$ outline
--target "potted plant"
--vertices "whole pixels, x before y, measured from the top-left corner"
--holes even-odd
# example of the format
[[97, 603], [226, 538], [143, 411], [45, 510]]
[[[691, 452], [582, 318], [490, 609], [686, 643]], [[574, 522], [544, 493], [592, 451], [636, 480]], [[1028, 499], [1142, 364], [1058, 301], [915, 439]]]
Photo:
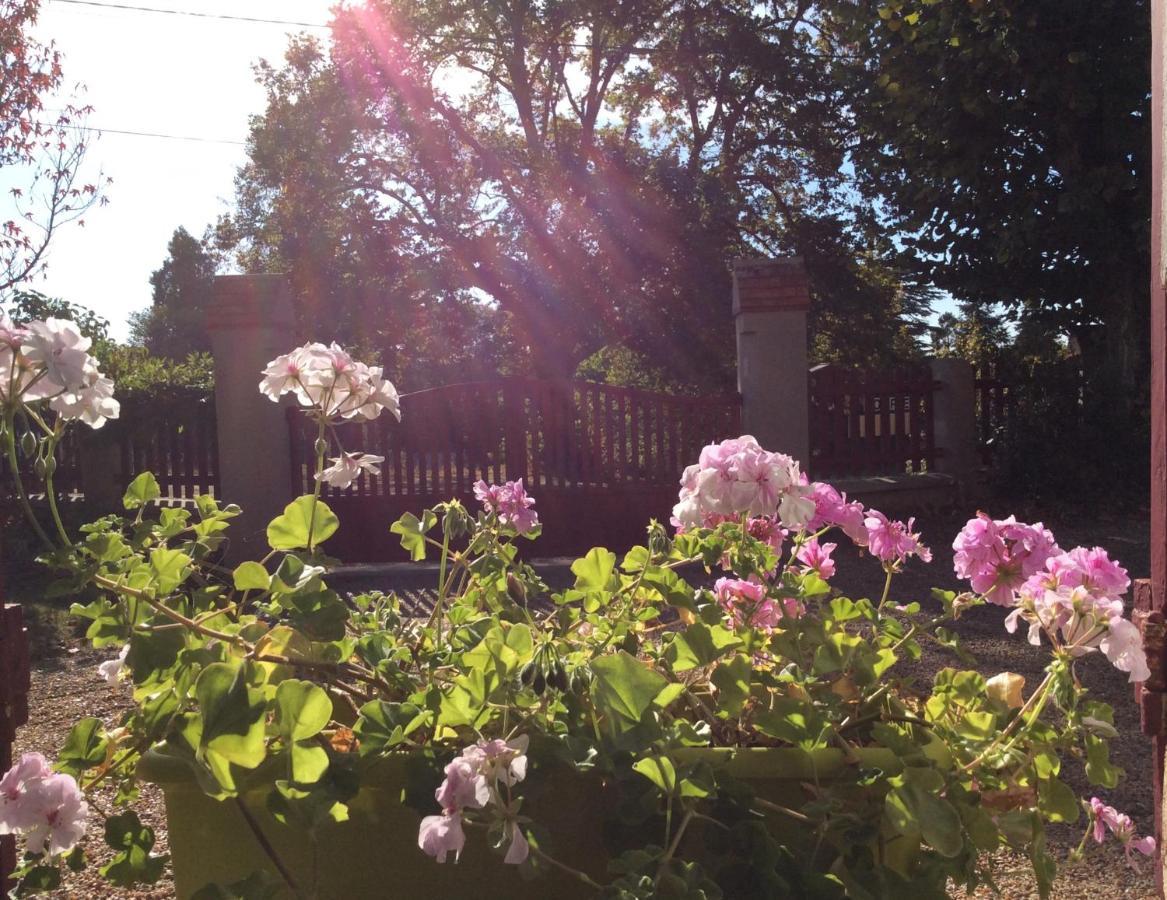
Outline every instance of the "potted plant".
[[[476, 486], [480, 509], [449, 501], [391, 525], [413, 559], [437, 561], [433, 607], [417, 609], [392, 592], [343, 597], [328, 586], [327, 540], [340, 525], [320, 495], [320, 484], [346, 487], [382, 460], [332, 443], [337, 422], [401, 413], [393, 385], [337, 347], [309, 344], [271, 362], [260, 386], [274, 401], [290, 392], [318, 428], [316, 492], [293, 501], [267, 528], [270, 554], [226, 569], [219, 560], [236, 508], [200, 496], [196, 509], [150, 509], [159, 489], [152, 474], [139, 474], [125, 492], [125, 516], [105, 516], [70, 536], [54, 510], [52, 452], [67, 422], [117, 415], [112, 392], [71, 323], [0, 325], [3, 438], [14, 473], [22, 450], [45, 476], [54, 536], [28, 510], [68, 588], [90, 587], [97, 596], [72, 611], [89, 622], [88, 638], [112, 654], [101, 673], [135, 702], [118, 724], [81, 718], [52, 763], [28, 754], [0, 780], [0, 831], [25, 835], [21, 891], [53, 887], [64, 865], [81, 865], [86, 796], [101, 784], [116, 785], [115, 809], [101, 809], [115, 857], [101, 872], [119, 885], [157, 879], [165, 863], [132, 808], [142, 779], [165, 792], [176, 886], [181, 897], [411, 896], [685, 898], [932, 896], [986, 879], [985, 855], [1004, 843], [1026, 850], [1045, 894], [1055, 871], [1043, 837], [1046, 823], [1085, 820], [1083, 843], [1112, 834], [1130, 850], [1151, 853], [1154, 842], [1100, 800], [1082, 803], [1062, 778], [1062, 767], [1083, 765], [1091, 782], [1113, 788], [1120, 774], [1106, 756], [1114, 718], [1074, 674], [1080, 657], [1101, 652], [1135, 681], [1149, 676], [1138, 632], [1122, 613], [1128, 575], [1100, 549], [1063, 551], [1045, 527], [977, 515], [956, 538], [956, 566], [971, 590], [905, 603], [892, 598], [893, 577], [911, 560], [931, 558], [911, 522], [897, 522], [801, 475], [799, 463], [744, 436], [709, 446], [684, 474], [672, 525], [649, 522], [644, 543], [621, 556], [595, 547], [572, 563], [572, 585], [552, 591], [518, 553], [540, 530], [535, 503], [521, 482]], [[1027, 627], [1031, 643], [1050, 652], [1045, 678], [1028, 691], [1021, 676], [946, 666], [923, 693], [899, 672], [931, 640], [956, 648], [946, 623], [985, 602], [1007, 607], [1006, 628]], [[849, 598], [832, 588], [835, 542], [857, 543], [886, 577], [880, 598]]]

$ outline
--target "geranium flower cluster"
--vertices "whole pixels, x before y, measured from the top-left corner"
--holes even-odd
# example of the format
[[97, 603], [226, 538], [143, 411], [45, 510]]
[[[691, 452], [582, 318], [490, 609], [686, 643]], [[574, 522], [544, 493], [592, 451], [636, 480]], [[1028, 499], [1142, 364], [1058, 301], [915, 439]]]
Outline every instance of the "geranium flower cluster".
[[673, 522], [678, 527], [709, 527], [717, 521], [713, 517], [747, 516], [751, 517], [774, 516], [785, 528], [803, 528], [815, 513], [813, 491], [801, 476], [798, 462], [785, 455], [764, 450], [751, 435], [744, 436], [704, 447], [697, 463], [688, 467], [682, 476], [679, 500], [673, 510]]
[[1022, 621], [1029, 623], [1028, 641], [1038, 647], [1043, 632], [1055, 647], [1062, 647], [1077, 657], [1099, 649], [1117, 669], [1129, 673], [1131, 682], [1145, 681], [1150, 674], [1141, 637], [1135, 625], [1125, 618], [1122, 597], [1130, 586], [1129, 574], [1100, 547], [1061, 551], [1051, 532], [1039, 523], [1031, 526], [1013, 519], [993, 520], [981, 513], [968, 522], [954, 541], [956, 575], [970, 580], [973, 589], [994, 603], [1014, 607], [1005, 620], [1006, 629], [1013, 634]]
[[994, 520], [984, 513], [980, 513], [966, 524], [953, 543], [955, 571], [958, 577], [969, 580], [973, 589], [991, 603], [1012, 607], [1016, 592], [1028, 579], [1042, 570], [1048, 558], [1061, 553], [1052, 533], [1039, 522], [1032, 525], [1017, 522], [1013, 515], [1003, 520]]
[[442, 864], [451, 852], [457, 862], [465, 842], [463, 823], [467, 811], [492, 809], [502, 819], [505, 837], [509, 844], [504, 860], [508, 864], [521, 864], [529, 855], [529, 845], [514, 812], [516, 805], [511, 802], [510, 788], [526, 778], [528, 737], [524, 734], [509, 741], [500, 739], [482, 740], [467, 748], [445, 768], [445, 778], [435, 792], [435, 797], [442, 810], [441, 814], [424, 817], [419, 828], [418, 847]]
[[55, 318], [33, 321], [24, 326], [17, 326], [4, 314], [0, 312], [0, 404], [46, 402], [51, 409], [65, 420], [81, 420], [93, 428], [100, 428], [107, 419], [117, 418], [121, 407], [113, 397], [114, 382], [100, 373], [98, 361], [88, 352], [93, 342], [82, 334], [74, 322]]
[[399, 422], [401, 417], [398, 393], [392, 383], [384, 379], [382, 367], [368, 365], [356, 360], [336, 344], [308, 343], [271, 361], [263, 371], [264, 378], [259, 384], [260, 391], [274, 402], [287, 393], [293, 394], [301, 406], [315, 411], [329, 421], [360, 419], [372, 421], [387, 409]]
[[731, 619], [735, 629], [754, 628], [767, 632], [779, 627], [784, 618], [797, 618], [804, 612], [802, 605], [796, 598], [788, 597], [777, 599], [768, 595], [768, 588], [759, 582], [723, 577], [714, 582], [714, 595], [717, 602]]
[[0, 778], [0, 835], [23, 834], [28, 852], [53, 856], [70, 852], [85, 834], [88, 806], [73, 776], [53, 772], [45, 758], [40, 753], [27, 753]]
[[489, 485], [483, 480], [477, 481], [473, 487], [476, 498], [482, 503], [485, 512], [496, 515], [502, 524], [512, 527], [519, 534], [530, 533], [538, 524], [538, 516], [533, 507], [536, 501], [526, 493], [522, 478], [499, 485]]
[[1140, 837], [1137, 833], [1133, 822], [1129, 816], [1118, 812], [1112, 807], [1105, 804], [1096, 796], [1090, 799], [1090, 810], [1093, 824], [1092, 835], [1095, 842], [1101, 844], [1105, 841], [1108, 830], [1122, 844], [1128, 862], [1134, 863], [1133, 850], [1145, 856], [1154, 856], [1156, 849], [1155, 837], [1149, 836]]

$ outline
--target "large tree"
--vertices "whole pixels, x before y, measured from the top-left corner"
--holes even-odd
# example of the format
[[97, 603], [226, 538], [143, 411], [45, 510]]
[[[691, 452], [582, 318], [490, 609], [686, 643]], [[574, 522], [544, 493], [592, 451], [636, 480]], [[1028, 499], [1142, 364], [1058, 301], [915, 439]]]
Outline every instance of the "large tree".
[[183, 226], [174, 231], [168, 244], [167, 257], [150, 278], [152, 293], [151, 307], [130, 316], [131, 342], [144, 347], [152, 354], [183, 361], [190, 353], [210, 352], [210, 343], [205, 323], [206, 309], [212, 298], [214, 277], [218, 266], [218, 260], [205, 241], [196, 240]]
[[[258, 73], [268, 93], [267, 111], [253, 121], [248, 161], [238, 180], [236, 213], [220, 225], [224, 243], [235, 248], [245, 269], [291, 269], [300, 305], [313, 324], [363, 335], [392, 354], [391, 337], [444, 310], [451, 321], [476, 310], [507, 335], [508, 357], [545, 374], [571, 374], [579, 362], [603, 346], [622, 346], [692, 383], [726, 378], [732, 367], [728, 263], [735, 256], [803, 252], [814, 258], [854, 254], [853, 234], [837, 210], [846, 112], [831, 73], [830, 47], [818, 36], [808, 0], [708, 4], [691, 0], [595, 0], [569, 4], [412, 0], [372, 0], [337, 14], [330, 51], [305, 38], [292, 45], [284, 67], [261, 66]], [[895, 290], [870, 293], [878, 316], [898, 318], [903, 298]], [[829, 304], [847, 279], [817, 279], [814, 288]]]
[[[38, 272], [45, 265], [47, 252], [54, 233], [66, 223], [78, 220], [100, 197], [101, 178], [86, 184], [79, 175], [87, 144], [84, 120], [90, 109], [59, 97], [64, 78], [60, 54], [53, 44], [37, 41], [30, 33], [37, 20], [40, 0], [0, 0], [0, 177], [4, 184], [4, 196], [0, 203], [0, 292], [4, 292]], [[47, 108], [46, 99], [58, 108]]]
[[1059, 329], [1081, 347], [1094, 384], [1132, 388], [1144, 379], [1147, 296], [1150, 139], [1149, 4], [1146, 0], [1100, 0], [1087, 4], [1068, 4], [1061, 0], [824, 0], [828, 32], [837, 36], [839, 54], [851, 59], [844, 81], [857, 132], [850, 153], [859, 187], [874, 204], [872, 221], [879, 230], [901, 233], [899, 262], [963, 301], [986, 307], [1001, 303], [1027, 325]]

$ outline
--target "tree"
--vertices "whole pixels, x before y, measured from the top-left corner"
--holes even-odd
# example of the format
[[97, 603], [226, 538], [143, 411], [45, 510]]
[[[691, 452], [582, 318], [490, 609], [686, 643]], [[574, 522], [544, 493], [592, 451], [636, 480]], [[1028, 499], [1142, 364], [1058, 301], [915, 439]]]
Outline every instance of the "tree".
[[1099, 0], [1081, 8], [1056, 0], [829, 0], [823, 5], [830, 30], [852, 62], [842, 72], [857, 133], [851, 151], [858, 186], [876, 208], [868, 224], [903, 235], [898, 261], [912, 268], [918, 277], [978, 306], [1003, 303], [1014, 315], [1076, 337], [1095, 386], [1131, 397], [1145, 367], [1150, 141], [1149, 84], [1150, 37], [1147, 0]]
[[[263, 63], [257, 72], [268, 93], [267, 110], [253, 121], [248, 160], [237, 181], [237, 211], [219, 227], [221, 237], [248, 270], [290, 269], [302, 314], [357, 341], [366, 336], [390, 358], [392, 333], [418, 309], [489, 309], [527, 370], [563, 376], [602, 347], [619, 347], [666, 370], [664, 377], [689, 383], [732, 378], [729, 263], [734, 257], [792, 252], [799, 247], [790, 221], [829, 218], [839, 199], [843, 111], [823, 45], [810, 25], [811, 3], [783, 0], [765, 7], [743, 1], [709, 5], [688, 0], [532, 5], [372, 0], [337, 14], [330, 53], [308, 38], [293, 42], [282, 69]], [[841, 225], [833, 235], [846, 246], [854, 238]], [[815, 292], [833, 303], [824, 281]]]
[[55, 94], [64, 82], [60, 54], [51, 43], [43, 45], [28, 34], [37, 19], [40, 0], [0, 0], [0, 169], [7, 185], [7, 211], [0, 211], [0, 291], [6, 291], [42, 269], [53, 234], [66, 223], [78, 221], [95, 202], [104, 201], [100, 194], [101, 179], [94, 183], [83, 183], [79, 174], [88, 144], [83, 122], [90, 108], [67, 102], [59, 111], [45, 108], [45, 98]]
[[152, 304], [148, 309], [131, 315], [130, 324], [131, 342], [144, 347], [154, 355], [182, 361], [191, 353], [210, 352], [210, 343], [205, 323], [206, 311], [213, 294], [213, 281], [218, 265], [217, 257], [208, 247], [206, 241], [197, 240], [180, 226], [174, 232], [168, 244], [168, 255], [160, 268], [151, 274]]

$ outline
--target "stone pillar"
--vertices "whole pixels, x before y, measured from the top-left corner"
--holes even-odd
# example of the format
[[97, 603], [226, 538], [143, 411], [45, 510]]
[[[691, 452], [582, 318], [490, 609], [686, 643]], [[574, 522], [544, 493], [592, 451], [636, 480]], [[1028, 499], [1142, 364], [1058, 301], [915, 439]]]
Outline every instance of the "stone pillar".
[[807, 313], [810, 301], [807, 277], [801, 257], [737, 260], [733, 268], [733, 312], [735, 320], [738, 368], [738, 388], [741, 395], [743, 431], [755, 436], [764, 448], [790, 454], [806, 468], [810, 461], [808, 414]]
[[933, 395], [934, 419], [933, 423], [935, 447], [937, 451], [936, 470], [953, 476], [966, 488], [970, 488], [977, 465], [977, 437], [976, 424], [975, 373], [970, 363], [962, 359], [949, 357], [930, 359], [931, 374], [936, 385]]
[[220, 499], [241, 506], [243, 514], [231, 522], [228, 559], [261, 558], [267, 551], [266, 526], [291, 499], [291, 452], [285, 405], [272, 402], [258, 391], [262, 368], [275, 357], [292, 349], [295, 343], [293, 314], [285, 275], [224, 275], [214, 278], [214, 296], [207, 315], [214, 365]]

